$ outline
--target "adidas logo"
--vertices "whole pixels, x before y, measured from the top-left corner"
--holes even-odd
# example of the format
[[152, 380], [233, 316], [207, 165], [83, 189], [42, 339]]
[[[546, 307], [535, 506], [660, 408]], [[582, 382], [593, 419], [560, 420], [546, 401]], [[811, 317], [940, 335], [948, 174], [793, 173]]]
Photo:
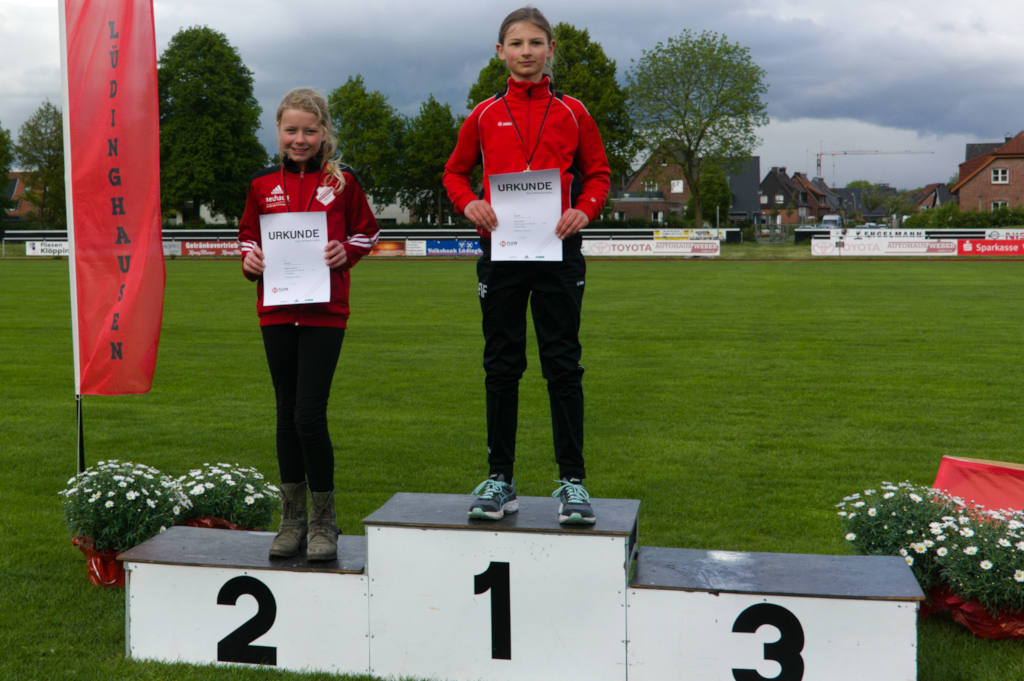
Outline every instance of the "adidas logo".
[[270, 193], [272, 195], [281, 195], [284, 193], [282, 188], [281, 185], [277, 185]]

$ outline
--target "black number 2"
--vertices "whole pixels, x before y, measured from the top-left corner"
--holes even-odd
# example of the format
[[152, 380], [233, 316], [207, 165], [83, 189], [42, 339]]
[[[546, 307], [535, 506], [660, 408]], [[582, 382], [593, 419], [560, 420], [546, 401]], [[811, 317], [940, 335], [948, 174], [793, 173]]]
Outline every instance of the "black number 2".
[[491, 623], [492, 659], [511, 660], [511, 630], [509, 562], [491, 562], [487, 570], [474, 576], [474, 592], [477, 596], [490, 590], [491, 596]]
[[223, 585], [218, 594], [217, 601], [219, 605], [235, 605], [241, 595], [251, 595], [256, 599], [258, 607], [257, 613], [240, 627], [218, 642], [217, 655], [218, 661], [240, 663], [270, 665], [277, 665], [276, 647], [251, 645], [250, 643], [271, 629], [276, 619], [276, 602], [272, 593], [265, 584], [250, 576], [240, 576], [232, 579]]
[[800, 655], [805, 643], [804, 633], [798, 618], [785, 608], [773, 604], [761, 603], [752, 606], [743, 611], [735, 621], [732, 631], [736, 633], [755, 633], [760, 626], [769, 625], [778, 629], [781, 635], [777, 641], [764, 644], [764, 659], [777, 661], [782, 668], [777, 676], [767, 679], [752, 669], [732, 669], [734, 681], [802, 681], [804, 669], [804, 661]]

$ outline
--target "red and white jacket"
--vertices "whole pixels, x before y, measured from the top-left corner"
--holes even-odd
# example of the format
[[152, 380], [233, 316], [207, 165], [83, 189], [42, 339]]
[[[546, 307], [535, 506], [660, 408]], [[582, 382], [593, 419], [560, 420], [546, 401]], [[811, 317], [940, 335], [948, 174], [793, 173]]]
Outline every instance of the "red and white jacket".
[[[483, 164], [484, 199], [489, 201], [489, 175], [525, 171], [529, 160], [529, 168], [536, 170], [558, 168], [561, 172], [563, 212], [571, 207], [581, 210], [593, 221], [599, 215], [610, 189], [610, 170], [597, 125], [581, 101], [566, 95], [555, 95], [547, 75], [539, 82], [517, 81], [510, 77], [505, 91], [478, 104], [462, 125], [456, 146], [445, 167], [443, 183], [457, 212], [463, 214], [467, 204], [480, 197], [472, 189], [471, 174], [478, 162]], [[582, 175], [582, 191], [574, 206], [570, 203], [572, 175], [569, 171], [574, 162]], [[490, 232], [477, 229], [483, 238], [490, 238]]]
[[243, 215], [239, 224], [239, 240], [243, 256], [256, 245], [262, 247], [259, 216], [263, 214], [306, 211], [327, 213], [327, 239], [341, 242], [346, 252], [346, 263], [330, 272], [331, 294], [329, 302], [278, 306], [263, 306], [263, 278], [242, 272], [248, 279], [257, 281], [257, 310], [261, 326], [284, 324], [316, 326], [346, 327], [349, 312], [350, 269], [363, 256], [369, 254], [378, 238], [379, 228], [364, 193], [353, 175], [345, 170], [345, 186], [339, 195], [332, 191], [337, 185], [336, 179], [317, 170], [302, 172], [289, 160], [283, 166], [271, 166], [255, 174], [251, 180]]

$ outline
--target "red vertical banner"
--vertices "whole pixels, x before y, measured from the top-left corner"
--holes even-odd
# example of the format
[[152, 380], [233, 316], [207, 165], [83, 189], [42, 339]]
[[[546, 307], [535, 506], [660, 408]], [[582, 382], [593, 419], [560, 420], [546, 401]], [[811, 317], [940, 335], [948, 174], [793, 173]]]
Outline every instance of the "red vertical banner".
[[155, 40], [152, 0], [60, 0], [64, 96], [65, 168], [68, 206], [69, 260], [75, 363], [76, 395], [145, 393], [151, 389], [162, 319], [165, 273], [161, 234], [159, 167], [159, 126]]

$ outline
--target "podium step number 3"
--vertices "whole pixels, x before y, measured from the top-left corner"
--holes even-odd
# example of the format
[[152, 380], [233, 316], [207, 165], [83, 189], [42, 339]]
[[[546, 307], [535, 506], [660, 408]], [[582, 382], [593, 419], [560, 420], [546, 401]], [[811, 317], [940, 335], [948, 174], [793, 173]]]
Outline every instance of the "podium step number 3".
[[593, 499], [598, 521], [594, 527], [559, 526], [556, 516], [557, 501], [547, 497], [520, 497], [520, 511], [495, 522], [468, 519], [469, 496], [398, 493], [364, 521], [366, 536], [341, 536], [338, 561], [307, 564], [304, 557], [270, 561], [266, 554], [273, 534], [176, 527], [121, 555], [128, 573], [126, 596], [126, 655], [140, 659], [270, 666], [290, 670], [460, 681], [513, 681], [560, 677], [569, 668], [574, 677], [598, 681], [776, 681], [882, 679], [908, 681], [916, 679], [916, 608], [923, 595], [901, 558], [750, 553], [640, 547], [637, 538], [639, 500]]

